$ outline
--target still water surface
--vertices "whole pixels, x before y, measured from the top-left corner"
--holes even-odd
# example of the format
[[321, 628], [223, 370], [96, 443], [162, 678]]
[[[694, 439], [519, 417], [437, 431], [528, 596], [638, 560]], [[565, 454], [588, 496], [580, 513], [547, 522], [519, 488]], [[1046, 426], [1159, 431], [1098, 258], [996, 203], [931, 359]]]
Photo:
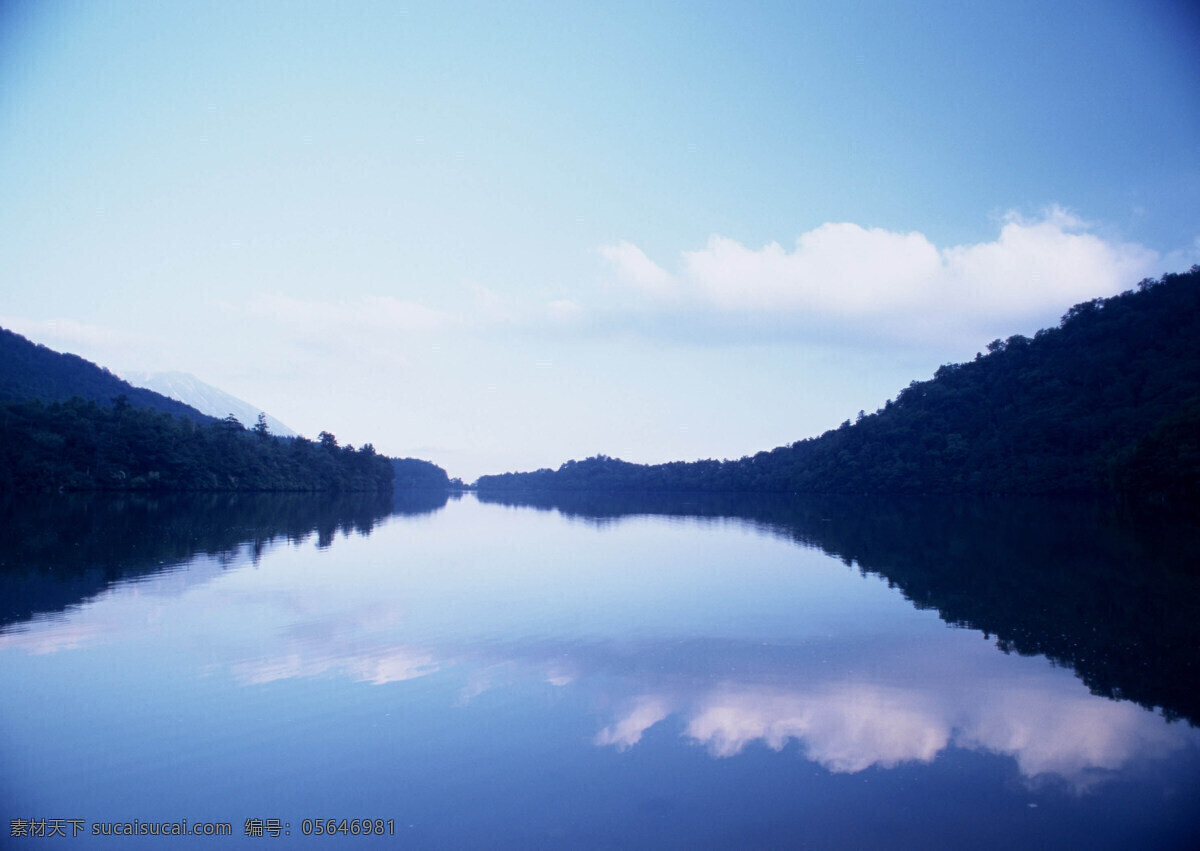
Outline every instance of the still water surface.
[[[66, 498], [4, 506], [0, 548], [0, 825], [3, 847], [169, 847], [171, 839], [91, 836], [103, 822], [229, 822], [231, 838], [192, 838], [186, 847], [322, 845], [326, 847], [871, 847], [1193, 847], [1200, 834], [1200, 733], [1197, 729], [1198, 584], [1193, 523], [1127, 518], [1111, 507], [1010, 501], [931, 503], [604, 499], [527, 506], [438, 497], [391, 500], [212, 496], [193, 498]], [[384, 819], [386, 836], [303, 836], [307, 820]], [[79, 837], [13, 838], [14, 820], [78, 819]], [[284, 837], [246, 837], [247, 819], [278, 820]]]

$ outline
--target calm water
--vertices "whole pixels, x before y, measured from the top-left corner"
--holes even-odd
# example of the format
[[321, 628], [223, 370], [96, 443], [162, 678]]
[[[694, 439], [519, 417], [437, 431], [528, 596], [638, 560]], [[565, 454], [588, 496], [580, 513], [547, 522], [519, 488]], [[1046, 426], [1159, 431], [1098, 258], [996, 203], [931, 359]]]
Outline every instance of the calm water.
[[[1200, 585], [1194, 521], [1128, 516], [1113, 507], [1045, 502], [591, 500], [522, 505], [438, 499], [219, 498], [65, 498], [0, 506], [0, 847], [181, 847], [160, 837], [93, 837], [103, 823], [229, 822], [231, 838], [194, 838], [182, 847], [315, 845], [325, 847], [863, 847], [1195, 847], [1200, 834]], [[305, 837], [306, 820], [377, 819], [386, 836]], [[66, 839], [11, 837], [23, 822], [60, 819]], [[246, 837], [256, 818], [282, 836]]]

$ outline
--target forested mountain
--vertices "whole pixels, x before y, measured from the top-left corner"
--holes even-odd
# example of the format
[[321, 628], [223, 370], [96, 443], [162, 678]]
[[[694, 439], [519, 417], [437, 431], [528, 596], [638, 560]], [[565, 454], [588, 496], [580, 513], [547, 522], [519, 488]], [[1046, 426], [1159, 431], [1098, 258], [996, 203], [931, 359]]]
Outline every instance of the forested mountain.
[[943, 365], [930, 380], [913, 382], [879, 410], [822, 435], [737, 460], [637, 465], [602, 456], [566, 463], [558, 469], [480, 477], [479, 492], [599, 490], [857, 493], [1074, 493], [1121, 491], [1198, 498], [1200, 489], [1200, 265], [1187, 272], [1142, 281], [1133, 291], [1072, 306], [1058, 327], [996, 341], [970, 363]]
[[392, 489], [393, 471], [390, 459], [376, 453], [370, 443], [357, 450], [351, 446], [339, 446], [334, 435], [322, 431], [319, 441], [271, 436], [263, 421], [248, 430], [234, 417], [203, 423], [134, 407], [121, 397], [109, 409], [76, 397], [65, 402], [0, 402], [0, 491], [117, 490], [312, 491], [371, 491]]
[[445, 470], [431, 462], [412, 458], [392, 459], [394, 475], [394, 486], [397, 491], [413, 490], [446, 491], [450, 490], [450, 480]]
[[74, 397], [92, 401], [102, 406], [110, 406], [115, 398], [124, 396], [131, 406], [166, 413], [200, 422], [209, 422], [212, 418], [189, 406], [148, 389], [133, 386], [105, 369], [74, 354], [56, 352], [9, 330], [0, 328], [0, 402], [34, 400], [46, 402], [65, 401]]
[[0, 492], [84, 490], [297, 491], [390, 491], [395, 477], [404, 490], [448, 490], [446, 472], [432, 463], [411, 459], [394, 461], [378, 454], [369, 443], [360, 448], [340, 446], [333, 434], [322, 432], [317, 443], [301, 437], [282, 438], [273, 434], [264, 414], [250, 430], [232, 415], [219, 420], [150, 390], [132, 386], [101, 367], [75, 355], [56, 352], [0, 328]]

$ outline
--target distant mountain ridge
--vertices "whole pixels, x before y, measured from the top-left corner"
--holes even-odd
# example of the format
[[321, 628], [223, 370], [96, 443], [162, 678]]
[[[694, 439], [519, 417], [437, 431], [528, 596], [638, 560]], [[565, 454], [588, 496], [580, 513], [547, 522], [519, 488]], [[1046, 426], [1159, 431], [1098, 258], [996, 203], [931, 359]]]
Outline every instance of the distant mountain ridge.
[[1075, 305], [1063, 317], [1059, 327], [994, 341], [972, 362], [942, 365], [931, 380], [914, 381], [881, 409], [818, 436], [738, 459], [640, 465], [602, 456], [567, 462], [557, 469], [481, 477], [476, 484], [480, 493], [626, 490], [791, 493], [1131, 493], [1200, 500], [1200, 265], [1186, 272], [1141, 281], [1135, 290]]
[[[232, 414], [246, 426], [254, 426], [261, 409], [201, 380], [194, 375], [178, 371], [156, 372], [134, 372], [126, 371], [123, 377], [132, 384], [155, 392], [184, 403], [203, 413], [219, 419]], [[272, 434], [293, 438], [297, 433], [272, 415], [264, 412], [266, 422]]]
[[132, 407], [151, 410], [199, 422], [208, 422], [214, 418], [189, 405], [149, 389], [135, 386], [101, 367], [77, 355], [57, 352], [6, 329], [0, 328], [0, 401], [22, 401], [63, 402], [75, 397], [95, 402], [103, 407], [110, 407], [116, 397], [124, 396]]

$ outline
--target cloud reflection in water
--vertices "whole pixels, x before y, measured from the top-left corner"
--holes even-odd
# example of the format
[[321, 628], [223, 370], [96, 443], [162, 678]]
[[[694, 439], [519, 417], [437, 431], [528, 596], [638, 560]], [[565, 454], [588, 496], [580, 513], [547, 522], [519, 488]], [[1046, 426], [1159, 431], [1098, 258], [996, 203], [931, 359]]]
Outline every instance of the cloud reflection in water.
[[[116, 642], [193, 665], [210, 676], [225, 670], [233, 681], [247, 687], [299, 678], [332, 677], [382, 687], [433, 675], [463, 677], [459, 700], [465, 704], [486, 691], [530, 680], [581, 691], [595, 706], [623, 707], [594, 733], [593, 744], [624, 751], [640, 745], [649, 729], [676, 716], [683, 738], [719, 758], [731, 758], [758, 744], [780, 751], [793, 741], [806, 758], [837, 774], [911, 763], [930, 763], [952, 747], [1009, 756], [1029, 781], [1057, 777], [1079, 792], [1141, 760], [1160, 759], [1200, 743], [1200, 732], [1132, 704], [1094, 697], [1069, 670], [1054, 667], [1044, 659], [1005, 655], [974, 631], [925, 628], [833, 637], [803, 633], [768, 643], [735, 636], [706, 637], [685, 633], [616, 638], [613, 634], [545, 634], [535, 638], [502, 607], [477, 635], [459, 633], [454, 611], [421, 622], [412, 578], [392, 570], [340, 576], [337, 583], [298, 560], [291, 570], [238, 571], [198, 558], [186, 569], [113, 586], [86, 605], [0, 631], [0, 652], [89, 652]], [[433, 576], [429, 600], [455, 601], [454, 580]]]
[[689, 695], [644, 694], [632, 699], [632, 707], [597, 736], [596, 743], [626, 749], [638, 743], [649, 728], [677, 713], [684, 719], [683, 735], [718, 758], [734, 757], [756, 742], [779, 751], [794, 739], [807, 757], [833, 773], [856, 773], [871, 768], [892, 768], [905, 762], [930, 763], [951, 746], [1013, 757], [1022, 776], [1030, 780], [1058, 777], [1079, 792], [1136, 761], [1163, 758], [1173, 752], [1200, 744], [1200, 733], [1182, 724], [1168, 724], [1159, 716], [1127, 702], [1116, 702], [1091, 696], [1076, 681], [1050, 676], [998, 676], [984, 671], [976, 683], [915, 683], [905, 686], [843, 680], [792, 688], [731, 683]]

